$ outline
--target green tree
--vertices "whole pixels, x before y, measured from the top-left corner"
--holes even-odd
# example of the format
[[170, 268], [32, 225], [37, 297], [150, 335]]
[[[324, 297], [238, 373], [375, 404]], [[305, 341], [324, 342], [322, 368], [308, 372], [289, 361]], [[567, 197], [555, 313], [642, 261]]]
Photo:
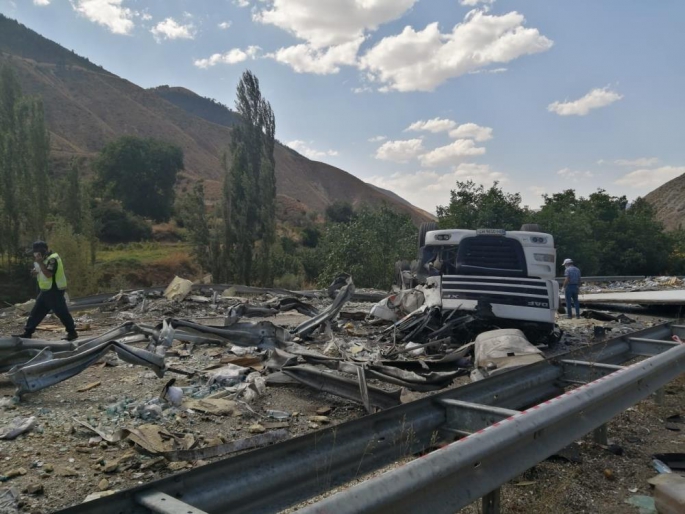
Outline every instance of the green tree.
[[504, 192], [496, 181], [489, 189], [470, 181], [465, 182], [457, 181], [456, 189], [451, 191], [450, 203], [446, 206], [438, 206], [437, 210], [440, 226], [444, 228], [462, 228], [467, 229], [490, 228], [500, 228], [508, 230], [519, 230], [521, 225], [529, 221], [530, 213], [527, 208], [521, 206], [521, 196], [517, 193], [513, 194]]
[[98, 289], [98, 274], [91, 259], [91, 251], [90, 242], [86, 236], [74, 232], [66, 220], [59, 218], [52, 228], [48, 236], [51, 248], [58, 252], [63, 262], [68, 281], [68, 290], [71, 298], [97, 293]]
[[350, 273], [354, 278], [355, 284], [359, 286], [386, 289], [390, 287], [392, 283], [395, 264], [396, 260], [411, 259], [416, 255], [417, 230], [408, 215], [399, 213], [384, 204], [379, 209], [362, 208], [349, 223], [327, 223], [324, 235], [319, 245], [318, 255], [323, 262], [323, 268], [319, 276], [319, 285], [327, 285], [340, 272]]
[[[204, 187], [204, 181], [198, 181], [193, 187], [192, 191], [183, 197], [179, 205], [179, 214], [184, 225], [188, 230], [189, 238], [193, 248], [193, 255], [203, 269], [213, 271], [212, 242], [212, 235], [206, 209], [206, 205]], [[215, 277], [218, 281], [221, 278]]]
[[[224, 223], [221, 246], [223, 254], [222, 264], [215, 274], [225, 280], [233, 280], [249, 285], [254, 275], [262, 285], [270, 285], [273, 279], [269, 254], [275, 239], [275, 162], [274, 158], [275, 136], [275, 118], [270, 105], [261, 95], [258, 78], [249, 71], [245, 71], [237, 87], [236, 111], [240, 116], [241, 122], [233, 128], [230, 148], [232, 157], [223, 159], [225, 173], [222, 194], [221, 216]], [[253, 261], [256, 252], [259, 265], [257, 273], [253, 273]]]
[[97, 174], [97, 184], [108, 198], [119, 200], [125, 208], [138, 215], [158, 221], [168, 221], [171, 215], [175, 197], [174, 188], [178, 172], [184, 169], [182, 149], [172, 144], [153, 139], [144, 139], [132, 136], [125, 136], [105, 146], [94, 163]]
[[59, 201], [59, 207], [63, 217], [76, 233], [81, 233], [84, 203], [83, 196], [81, 192], [81, 179], [80, 168], [81, 164], [80, 160], [75, 158], [72, 162], [61, 187], [62, 197]]
[[0, 252], [8, 256], [15, 261], [20, 260], [24, 242], [45, 236], [45, 224], [49, 207], [49, 195], [48, 166], [50, 145], [49, 136], [44, 117], [42, 101], [38, 98], [23, 96], [16, 74], [10, 66], [6, 65], [0, 69], [0, 222], [3, 228], [0, 232]]
[[326, 221], [338, 223], [349, 223], [354, 216], [354, 208], [349, 202], [343, 201], [335, 201], [334, 203], [326, 207], [325, 212]]

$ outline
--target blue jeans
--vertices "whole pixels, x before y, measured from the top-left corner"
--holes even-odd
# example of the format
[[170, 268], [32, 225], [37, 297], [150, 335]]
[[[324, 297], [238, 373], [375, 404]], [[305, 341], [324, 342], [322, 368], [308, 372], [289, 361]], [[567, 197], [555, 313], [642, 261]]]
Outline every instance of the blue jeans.
[[575, 306], [576, 313], [576, 317], [580, 318], [579, 317], [579, 303], [578, 298], [579, 290], [579, 286], [574, 284], [574, 285], [569, 284], [565, 288], [565, 297], [566, 301], [567, 317], [570, 318], [572, 317], [573, 306]]

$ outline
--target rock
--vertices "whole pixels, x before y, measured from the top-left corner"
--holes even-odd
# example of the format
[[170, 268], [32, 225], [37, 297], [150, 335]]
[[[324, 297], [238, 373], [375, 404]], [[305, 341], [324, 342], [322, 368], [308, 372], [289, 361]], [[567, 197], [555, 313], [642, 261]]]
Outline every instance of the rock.
[[118, 491], [112, 490], [107, 490], [105, 491], [92, 493], [87, 496], [83, 501], [83, 503], [99, 499], [113, 494], [117, 492]]
[[105, 491], [109, 489], [110, 485], [108, 480], [103, 478], [98, 484], [98, 489], [101, 491]]
[[67, 467], [58, 467], [56, 470], [56, 474], [59, 476], [65, 477], [69, 477], [78, 476], [78, 474], [74, 469]]
[[328, 406], [324, 406], [317, 409], [316, 412], [319, 415], [325, 416], [331, 413], [332, 409]]
[[615, 473], [611, 470], [611, 469], [608, 468], [604, 469], [603, 473], [606, 479], [610, 481], [615, 481], [616, 479]]
[[44, 488], [42, 484], [29, 484], [26, 489], [26, 492], [30, 494], [36, 495], [40, 495], [44, 493]]
[[315, 423], [311, 422], [310, 421], [309, 425], [308, 425], [310, 429], [318, 429], [319, 427], [319, 425]]
[[8, 478], [13, 478], [19, 476], [26, 475], [27, 471], [26, 469], [22, 467], [23, 468], [16, 468], [8, 471], [5, 475]]
[[330, 423], [330, 419], [326, 416], [309, 416], [309, 421], [317, 423], [326, 424]]
[[168, 469], [172, 471], [179, 471], [184, 469], [188, 467], [189, 466], [188, 462], [184, 461], [180, 461], [176, 462], [172, 462], [168, 463], [167, 468]]
[[266, 431], [265, 427], [258, 423], [251, 425], [248, 429], [249, 432], [254, 434], [258, 434], [263, 433]]
[[51, 464], [46, 464], [43, 466], [43, 470], [47, 473], [52, 473], [54, 470], [54, 466]]
[[119, 465], [119, 461], [115, 460], [114, 461], [110, 461], [105, 464], [101, 470], [105, 473], [113, 473], [118, 470]]

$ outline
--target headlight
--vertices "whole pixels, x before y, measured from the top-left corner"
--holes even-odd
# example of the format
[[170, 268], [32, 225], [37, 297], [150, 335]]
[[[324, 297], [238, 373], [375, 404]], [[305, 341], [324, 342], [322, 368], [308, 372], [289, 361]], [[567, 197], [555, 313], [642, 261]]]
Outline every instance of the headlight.
[[547, 238], [545, 237], [544, 237], [535, 236], [531, 237], [531, 242], [540, 244], [544, 244], [547, 243]]
[[439, 234], [437, 235], [436, 236], [436, 240], [442, 241], [446, 241], [450, 239], [452, 235], [448, 234]]
[[553, 263], [555, 260], [555, 256], [551, 254], [541, 254], [535, 253], [534, 256], [535, 260], [541, 262], [548, 262]]

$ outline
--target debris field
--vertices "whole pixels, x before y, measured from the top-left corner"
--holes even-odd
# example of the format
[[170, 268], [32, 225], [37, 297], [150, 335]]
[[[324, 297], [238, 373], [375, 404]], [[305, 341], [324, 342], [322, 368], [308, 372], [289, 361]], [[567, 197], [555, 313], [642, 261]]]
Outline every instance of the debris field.
[[[443, 313], [424, 307], [409, 295], [403, 301], [379, 291], [356, 291], [352, 277], [341, 275], [327, 291], [299, 292], [232, 287], [220, 292], [207, 285], [197, 295], [189, 281], [176, 278], [164, 292], [121, 292], [100, 305], [73, 313], [81, 338], [71, 343], [59, 340], [63, 330], [54, 316], [47, 317], [31, 341], [10, 336], [21, 331], [29, 304], [0, 313], [0, 474], [0, 512], [50, 512], [244, 451], [333, 425], [430, 394], [584, 345], [657, 324], [658, 318], [587, 310], [583, 319], [558, 318], [559, 337], [546, 346], [532, 346], [519, 330], [500, 330], [494, 321], [459, 312]], [[505, 486], [502, 503], [514, 512], [537, 512], [537, 495], [575, 477], [565, 504], [557, 497], [555, 512], [593, 512], [592, 503], [621, 504], [627, 490], [647, 491], [639, 473], [650, 475], [650, 459], [629, 460], [648, 451], [676, 452], [685, 441], [680, 431], [667, 430], [660, 416], [682, 414], [680, 394], [667, 394], [663, 407], [643, 402], [609, 424], [610, 440], [625, 451], [619, 455], [587, 443], [580, 446], [580, 460], [590, 464], [591, 475], [583, 476], [584, 464], [566, 459], [541, 463], [516, 483]], [[577, 492], [586, 479], [606, 482], [608, 492], [596, 495]], [[395, 322], [368, 314], [380, 307], [394, 310]], [[680, 393], [684, 385], [678, 381], [666, 391]]]

